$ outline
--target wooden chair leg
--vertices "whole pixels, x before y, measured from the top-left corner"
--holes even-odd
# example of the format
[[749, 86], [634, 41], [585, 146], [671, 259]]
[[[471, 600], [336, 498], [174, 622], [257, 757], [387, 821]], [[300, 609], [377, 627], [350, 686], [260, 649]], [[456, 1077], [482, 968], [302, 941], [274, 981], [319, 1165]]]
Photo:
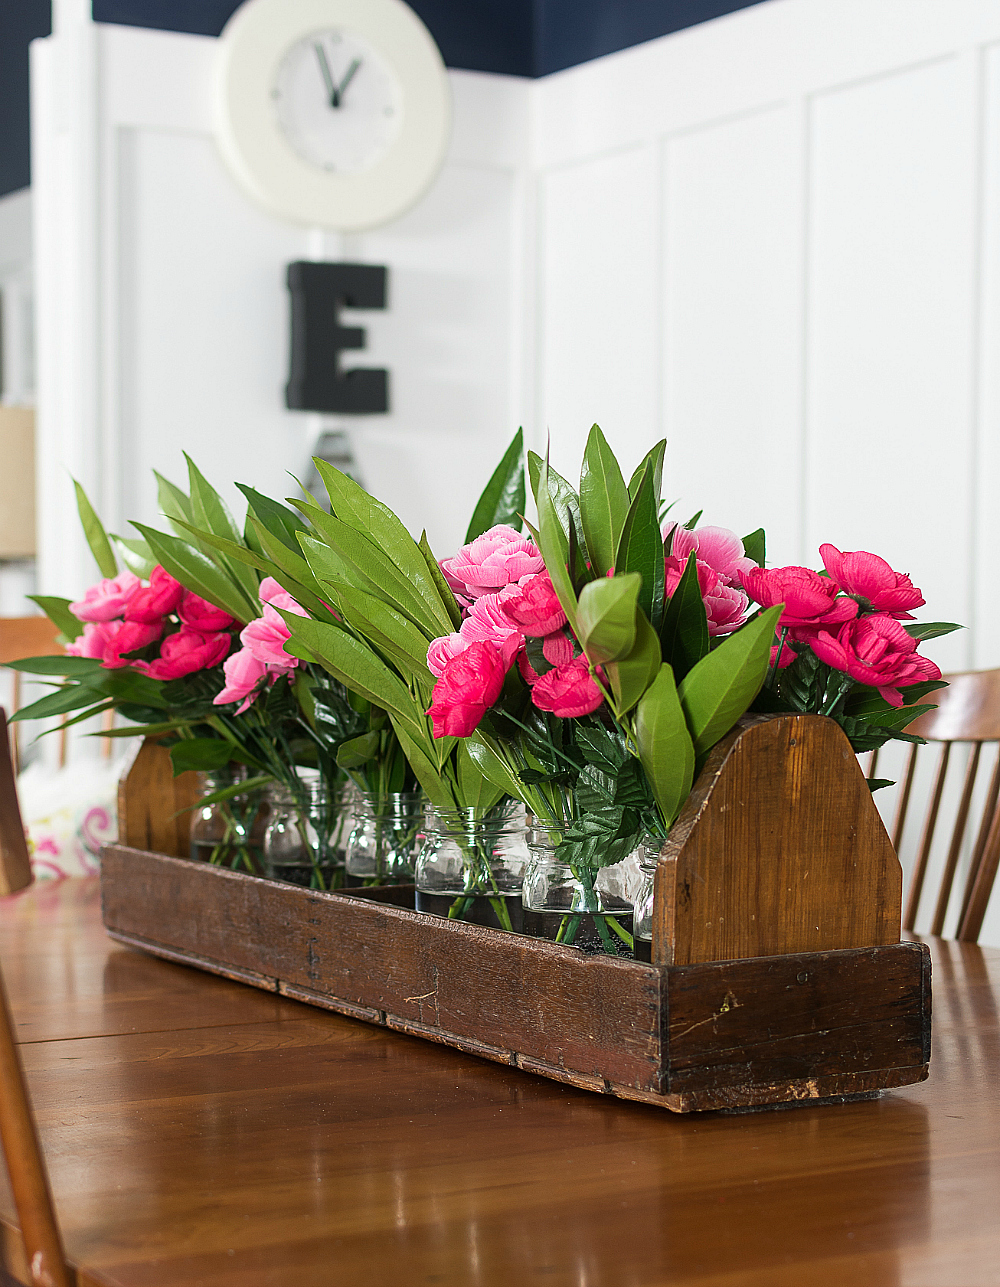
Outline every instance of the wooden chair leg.
[[10, 894], [28, 886], [33, 881], [29, 853], [22, 823], [16, 790], [5, 711], [0, 708], [0, 895]]
[[33, 1282], [41, 1287], [71, 1287], [73, 1280], [66, 1263], [55, 1215], [51, 1192], [28, 1096], [25, 1080], [14, 1036], [6, 990], [0, 976], [0, 1135]]

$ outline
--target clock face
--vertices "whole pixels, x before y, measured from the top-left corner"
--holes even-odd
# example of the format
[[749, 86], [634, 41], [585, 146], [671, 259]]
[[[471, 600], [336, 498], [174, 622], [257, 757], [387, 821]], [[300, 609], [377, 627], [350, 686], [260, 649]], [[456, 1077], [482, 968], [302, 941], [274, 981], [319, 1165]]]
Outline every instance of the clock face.
[[398, 78], [367, 41], [347, 29], [326, 28], [304, 36], [291, 46], [278, 66], [272, 92], [278, 123], [290, 145], [304, 160], [327, 171], [355, 175], [372, 167], [384, 156], [399, 135], [403, 122], [403, 94]]

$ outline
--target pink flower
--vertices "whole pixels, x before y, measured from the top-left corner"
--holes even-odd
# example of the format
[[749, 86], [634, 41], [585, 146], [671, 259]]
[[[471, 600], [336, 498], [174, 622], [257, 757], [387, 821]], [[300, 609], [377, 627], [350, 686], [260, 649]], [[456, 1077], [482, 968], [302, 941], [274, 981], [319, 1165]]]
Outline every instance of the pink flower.
[[191, 628], [204, 634], [209, 634], [228, 629], [236, 624], [235, 619], [229, 614], [192, 592], [186, 591], [183, 595], [178, 614], [182, 622]]
[[823, 544], [819, 549], [825, 568], [847, 593], [866, 599], [874, 611], [884, 613], [898, 619], [913, 619], [909, 609], [923, 606], [925, 601], [920, 590], [913, 586], [909, 576], [895, 572], [885, 560], [866, 551], [842, 552], [831, 544]]
[[708, 526], [691, 531], [685, 529], [676, 524], [670, 524], [664, 531], [664, 542], [671, 538], [670, 558], [677, 559], [682, 572], [690, 552], [695, 551], [699, 563], [704, 563], [714, 570], [725, 583], [735, 587], [740, 587], [740, 574], [752, 572], [757, 566], [752, 559], [746, 557], [742, 540], [726, 528]]
[[589, 672], [589, 663], [584, 655], [554, 668], [539, 678], [531, 690], [532, 702], [538, 708], [552, 713], [561, 718], [577, 718], [597, 710], [604, 700], [603, 695]]
[[778, 623], [778, 630], [789, 629], [794, 639], [801, 635], [810, 638], [815, 629], [838, 624], [857, 615], [857, 603], [852, 599], [838, 596], [840, 588], [836, 580], [824, 577], [804, 567], [793, 566], [769, 570], [757, 568], [741, 574], [740, 578], [750, 598], [766, 608], [782, 603], [786, 606]]
[[131, 665], [138, 669], [142, 669], [143, 663], [127, 661], [123, 655], [138, 651], [158, 639], [162, 633], [162, 620], [154, 623], [133, 622], [125, 621], [112, 637], [105, 650], [102, 664], [105, 668], [114, 669], [126, 667]]
[[505, 600], [517, 592], [518, 586], [510, 585], [498, 593], [481, 595], [471, 606], [460, 628], [461, 637], [471, 642], [482, 640], [491, 642], [501, 650], [508, 665], [524, 643], [524, 635], [517, 626], [512, 623], [503, 610]]
[[164, 681], [170, 681], [201, 670], [213, 667], [224, 659], [231, 648], [232, 638], [228, 632], [205, 634], [183, 626], [179, 631], [166, 637], [161, 645], [159, 658], [149, 663], [137, 662], [134, 667], [151, 678]]
[[123, 623], [118, 621], [87, 623], [84, 627], [82, 634], [73, 642], [66, 646], [65, 651], [67, 655], [96, 659], [103, 659], [108, 651], [115, 636], [122, 628]]
[[258, 592], [259, 601], [265, 605], [270, 605], [274, 608], [293, 613], [302, 616], [308, 615], [298, 602], [272, 577], [267, 577], [261, 582]]
[[809, 641], [812, 649], [821, 660], [835, 669], [844, 672], [857, 682], [876, 688], [884, 699], [894, 707], [902, 707], [903, 701], [898, 689], [927, 680], [938, 680], [942, 675], [936, 664], [916, 652], [917, 643], [899, 622], [889, 615], [877, 614], [845, 622], [834, 635], [822, 629]]
[[530, 574], [544, 570], [544, 561], [536, 547], [508, 525], [497, 525], [460, 549], [455, 556], [441, 562], [442, 569], [451, 586], [456, 582], [465, 587], [466, 593], [474, 599], [483, 594], [494, 592]]
[[543, 571], [535, 575], [522, 579], [515, 590], [502, 602], [501, 609], [504, 615], [525, 635], [532, 637], [545, 637], [566, 624], [567, 618], [552, 584], [548, 571]]
[[147, 624], [155, 624], [161, 622], [162, 618], [175, 610], [185, 592], [182, 585], [158, 564], [151, 572], [149, 586], [139, 588], [132, 596], [126, 605], [124, 614], [126, 621], [135, 621]]
[[244, 713], [252, 703], [268, 671], [267, 666], [251, 653], [247, 648], [243, 648], [226, 659], [223, 667], [227, 685], [213, 700], [213, 704], [222, 705], [237, 701], [243, 702], [236, 711], [237, 715]]
[[447, 663], [466, 649], [471, 641], [465, 638], [459, 633], [452, 634], [434, 639], [428, 647], [427, 658], [427, 667], [436, 678], [442, 678]]
[[487, 641], [475, 641], [449, 661], [434, 687], [432, 704], [427, 713], [431, 716], [434, 737], [464, 737], [475, 731], [489, 707], [499, 698], [507, 668], [499, 648]]
[[[709, 636], [728, 635], [742, 623], [750, 600], [744, 590], [730, 584], [707, 563], [700, 560], [696, 554], [696, 566], [699, 585], [707, 616]], [[685, 569], [685, 564], [671, 555], [665, 561], [665, 590], [668, 598], [674, 594]]]
[[105, 622], [121, 616], [130, 600], [142, 586], [141, 580], [130, 571], [126, 570], [113, 579], [105, 579], [86, 590], [83, 600], [69, 604], [70, 610], [78, 620], [90, 622]]

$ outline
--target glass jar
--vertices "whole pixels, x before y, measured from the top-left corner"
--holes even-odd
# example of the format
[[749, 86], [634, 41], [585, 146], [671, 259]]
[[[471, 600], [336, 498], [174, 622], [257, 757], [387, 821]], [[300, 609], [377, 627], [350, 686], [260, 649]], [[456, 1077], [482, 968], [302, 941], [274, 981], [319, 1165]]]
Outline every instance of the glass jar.
[[530, 861], [525, 873], [522, 897], [524, 910], [523, 932], [590, 952], [633, 958], [633, 907], [629, 896], [629, 857], [611, 865], [601, 866], [561, 860], [560, 854], [569, 822], [551, 823], [534, 818], [529, 822], [528, 841]]
[[331, 788], [321, 779], [302, 780], [295, 789], [285, 784], [275, 784], [268, 789], [270, 815], [264, 838], [263, 853], [264, 873], [268, 878], [320, 890], [339, 889], [344, 883], [344, 855], [335, 842], [342, 811], [342, 788], [338, 785]]
[[416, 910], [514, 932], [522, 930], [523, 910], [521, 893], [525, 868], [529, 859], [523, 809], [513, 802], [488, 817], [477, 816], [474, 809], [450, 810], [427, 808], [426, 832], [419, 849], [415, 866]]
[[[221, 801], [198, 805], [192, 812], [189, 853], [192, 860], [241, 869], [256, 875], [260, 873], [267, 808], [263, 789], [259, 789]], [[210, 796], [247, 779], [247, 771], [244, 765], [231, 762], [217, 770], [198, 773], [201, 796]]]
[[425, 801], [422, 791], [384, 794], [361, 791], [358, 796], [354, 825], [347, 844], [346, 857], [347, 884], [352, 885], [377, 885], [410, 884], [414, 879], [414, 866], [418, 841], [422, 839]]
[[633, 935], [634, 939], [634, 958], [640, 961], [651, 962], [654, 897], [654, 880], [661, 850], [664, 842], [659, 838], [646, 836], [637, 853], [640, 878], [634, 901]]

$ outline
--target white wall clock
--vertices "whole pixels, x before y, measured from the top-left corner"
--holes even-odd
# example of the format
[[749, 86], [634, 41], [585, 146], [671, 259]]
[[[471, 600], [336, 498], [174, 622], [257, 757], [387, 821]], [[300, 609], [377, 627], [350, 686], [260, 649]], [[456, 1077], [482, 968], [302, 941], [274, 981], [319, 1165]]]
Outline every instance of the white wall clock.
[[404, 213], [427, 189], [443, 163], [450, 129], [450, 92], [441, 55], [423, 23], [402, 0], [246, 0], [226, 24], [219, 41], [215, 105], [216, 137], [226, 165], [248, 194], [272, 213], [309, 225], [351, 231], [378, 226]]

